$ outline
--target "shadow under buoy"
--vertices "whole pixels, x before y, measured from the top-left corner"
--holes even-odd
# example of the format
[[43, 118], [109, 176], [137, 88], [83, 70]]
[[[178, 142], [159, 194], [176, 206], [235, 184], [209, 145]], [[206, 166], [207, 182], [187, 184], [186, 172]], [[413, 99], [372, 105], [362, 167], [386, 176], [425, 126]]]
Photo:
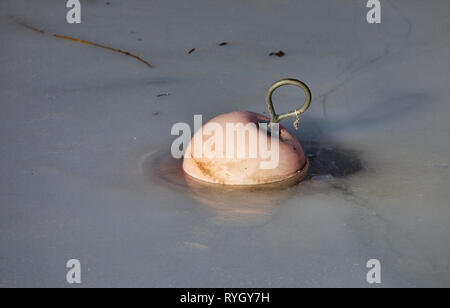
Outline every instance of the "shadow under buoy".
[[313, 190], [308, 187], [308, 183], [320, 177], [325, 177], [338, 180], [354, 174], [363, 169], [363, 165], [356, 151], [347, 150], [334, 146], [312, 142], [308, 142], [303, 145], [310, 163], [310, 167], [306, 178], [292, 178], [279, 183], [251, 186], [230, 186], [201, 182], [184, 173], [181, 160], [174, 159], [170, 154], [160, 152], [145, 156], [141, 164], [142, 173], [152, 183], [167, 187], [179, 193], [190, 197], [212, 211], [216, 223], [222, 223], [242, 225], [252, 225], [265, 222], [277, 211], [283, 201], [301, 195], [311, 194]]

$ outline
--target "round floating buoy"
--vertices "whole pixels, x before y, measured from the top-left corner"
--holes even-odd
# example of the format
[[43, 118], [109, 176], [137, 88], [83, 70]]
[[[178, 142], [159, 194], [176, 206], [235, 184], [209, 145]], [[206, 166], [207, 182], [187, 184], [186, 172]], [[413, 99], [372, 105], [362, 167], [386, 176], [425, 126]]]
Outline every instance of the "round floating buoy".
[[[300, 115], [309, 108], [311, 101], [311, 93], [308, 87], [300, 81], [292, 79], [284, 79], [273, 84], [268, 91], [266, 101], [270, 118], [256, 113], [246, 111], [242, 112], [232, 112], [218, 116], [208, 122], [195, 134], [186, 150], [183, 165], [183, 169], [187, 175], [204, 182], [226, 185], [259, 185], [279, 182], [297, 177], [301, 180], [306, 174], [309, 164], [301, 145], [295, 136], [278, 123], [282, 120], [293, 117], [297, 118], [294, 124], [297, 130]], [[303, 89], [306, 95], [305, 103], [301, 108], [285, 114], [277, 115], [272, 102], [272, 93], [282, 85], [294, 85]]]

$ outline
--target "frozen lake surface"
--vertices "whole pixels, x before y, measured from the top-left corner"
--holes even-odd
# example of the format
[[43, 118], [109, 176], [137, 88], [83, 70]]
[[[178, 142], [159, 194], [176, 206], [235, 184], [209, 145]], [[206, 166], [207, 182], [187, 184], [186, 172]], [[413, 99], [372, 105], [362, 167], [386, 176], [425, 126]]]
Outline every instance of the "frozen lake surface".
[[[382, 0], [382, 25], [371, 25], [366, 22], [366, 1], [347, 0], [339, 1], [320, 0], [178, 1], [98, 0], [82, 1], [82, 25], [67, 25], [65, 1], [47, 0], [1, 0], [0, 5], [0, 287], [66, 287], [66, 261], [73, 258], [81, 260], [83, 286], [214, 287], [366, 287], [367, 260], [381, 260], [383, 287], [450, 287], [450, 21], [448, 0]], [[313, 91], [312, 107], [302, 118], [298, 135], [313, 165], [308, 180], [298, 185], [260, 190], [206, 188], [182, 180], [178, 162], [170, 160], [171, 126], [177, 122], [193, 123], [193, 114], [202, 114], [206, 120], [222, 113], [239, 110], [265, 112], [264, 95], [272, 82], [287, 77], [302, 79]], [[52, 33], [68, 35], [136, 53], [153, 64], [152, 70], [134, 59], [102, 49], [46, 36], [17, 24], [17, 20]], [[289, 88], [278, 91], [275, 99], [280, 109], [289, 110], [303, 100], [299, 90]], [[281, 58], [268, 55], [280, 49], [287, 54]]]

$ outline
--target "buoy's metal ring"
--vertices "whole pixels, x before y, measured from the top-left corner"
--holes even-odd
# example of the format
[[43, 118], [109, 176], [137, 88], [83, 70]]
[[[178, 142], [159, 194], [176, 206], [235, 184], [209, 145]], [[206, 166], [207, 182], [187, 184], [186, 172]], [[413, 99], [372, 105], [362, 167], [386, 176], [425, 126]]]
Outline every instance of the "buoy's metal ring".
[[[298, 117], [307, 110], [310, 106], [312, 97], [311, 92], [308, 86], [302, 82], [298, 80], [294, 79], [283, 79], [273, 84], [269, 89], [266, 96], [266, 102], [267, 106], [270, 116], [271, 123], [278, 123], [286, 119], [293, 117]], [[284, 85], [292, 85], [297, 86], [303, 89], [305, 93], [306, 97], [305, 101], [302, 107], [293, 111], [281, 114], [280, 115], [276, 114], [275, 109], [273, 105], [272, 99], [272, 95], [275, 90]]]

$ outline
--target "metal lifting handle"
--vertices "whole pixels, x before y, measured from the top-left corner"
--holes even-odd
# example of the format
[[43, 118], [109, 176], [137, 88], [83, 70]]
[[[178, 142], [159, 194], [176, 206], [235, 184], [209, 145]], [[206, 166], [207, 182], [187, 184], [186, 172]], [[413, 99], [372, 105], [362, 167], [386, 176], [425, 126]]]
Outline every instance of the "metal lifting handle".
[[[310, 106], [312, 97], [311, 92], [307, 85], [302, 82], [298, 80], [292, 79], [283, 79], [273, 84], [269, 89], [266, 96], [266, 102], [268, 110], [270, 115], [270, 119], [271, 123], [278, 123], [286, 119], [293, 117], [297, 118], [294, 125], [298, 130], [298, 123], [300, 115], [306, 111]], [[305, 101], [302, 107], [293, 111], [285, 113], [278, 115], [275, 111], [272, 100], [272, 95], [275, 90], [284, 85], [292, 85], [297, 86], [303, 89], [305, 93], [306, 97]]]

